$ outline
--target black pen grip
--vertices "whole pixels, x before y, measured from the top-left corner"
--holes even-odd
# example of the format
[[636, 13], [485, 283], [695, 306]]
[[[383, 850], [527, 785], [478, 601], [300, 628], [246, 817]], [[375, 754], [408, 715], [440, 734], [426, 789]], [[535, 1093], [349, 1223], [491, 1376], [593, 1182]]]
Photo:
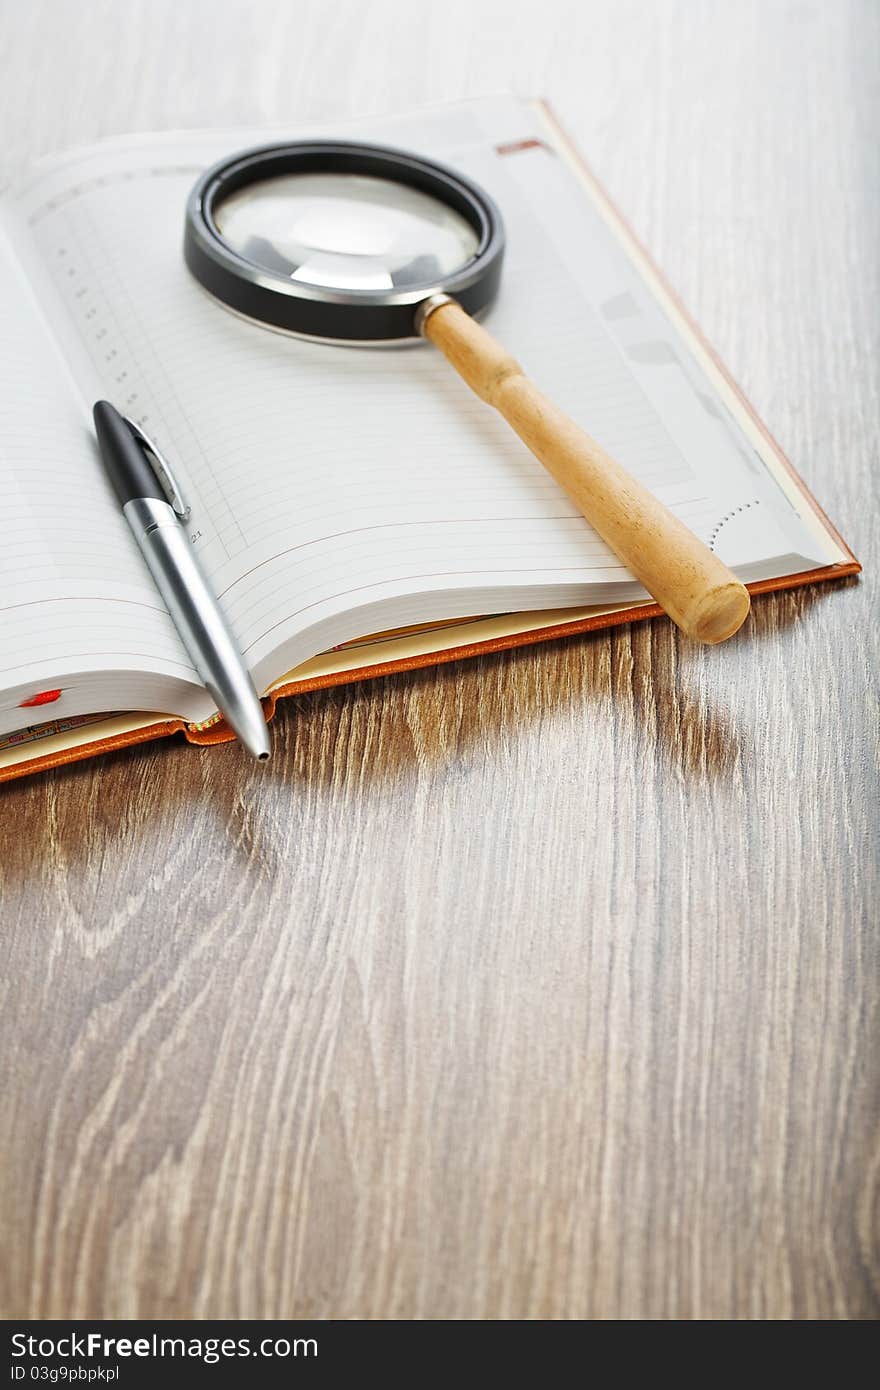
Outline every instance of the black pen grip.
[[153, 469], [145, 454], [142, 446], [133, 434], [125, 420], [108, 401], [97, 401], [93, 409], [94, 424], [103, 461], [109, 478], [122, 507], [134, 498], [155, 498], [165, 500], [165, 495]]

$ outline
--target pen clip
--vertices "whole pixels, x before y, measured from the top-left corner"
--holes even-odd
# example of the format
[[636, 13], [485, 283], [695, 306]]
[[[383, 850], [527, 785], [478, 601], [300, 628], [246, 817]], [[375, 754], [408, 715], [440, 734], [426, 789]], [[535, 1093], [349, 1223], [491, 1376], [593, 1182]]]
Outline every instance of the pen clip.
[[150, 457], [148, 461], [156, 477], [169, 504], [181, 522], [185, 523], [190, 517], [191, 507], [186, 503], [180, 488], [176, 481], [170, 465], [157, 447], [137, 424], [128, 417], [123, 416], [125, 423]]

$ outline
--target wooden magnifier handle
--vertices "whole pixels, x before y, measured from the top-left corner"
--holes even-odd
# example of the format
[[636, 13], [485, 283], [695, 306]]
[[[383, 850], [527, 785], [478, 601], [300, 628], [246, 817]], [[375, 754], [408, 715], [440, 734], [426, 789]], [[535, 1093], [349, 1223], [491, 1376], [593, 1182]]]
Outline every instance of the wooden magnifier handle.
[[720, 643], [737, 631], [750, 611], [749, 593], [720, 559], [649, 491], [631, 476], [568, 416], [545, 397], [525, 375], [517, 361], [453, 300], [439, 294], [420, 307], [419, 329], [439, 349], [476, 395], [498, 410], [615, 553], [686, 635], [706, 643]]

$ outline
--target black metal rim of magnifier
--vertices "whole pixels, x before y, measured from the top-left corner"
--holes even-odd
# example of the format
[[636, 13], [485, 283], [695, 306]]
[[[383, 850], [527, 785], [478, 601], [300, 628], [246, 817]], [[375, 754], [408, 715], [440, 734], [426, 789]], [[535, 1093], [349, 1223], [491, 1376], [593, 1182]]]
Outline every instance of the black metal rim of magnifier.
[[[504, 250], [504, 230], [498, 207], [482, 189], [452, 169], [401, 150], [352, 142], [313, 141], [261, 147], [238, 153], [212, 166], [199, 178], [188, 199], [184, 243], [184, 260], [197, 281], [227, 307], [259, 322], [290, 333], [342, 342], [370, 343], [417, 338], [415, 315], [418, 305], [434, 294], [448, 294], [476, 317], [490, 306], [498, 289]], [[480, 238], [474, 256], [459, 270], [434, 283], [393, 291], [335, 290], [293, 281], [285, 276], [271, 273], [234, 252], [224, 241], [214, 221], [214, 212], [223, 199], [247, 184], [286, 174], [319, 172], [354, 173], [402, 182], [435, 197], [463, 215]]]

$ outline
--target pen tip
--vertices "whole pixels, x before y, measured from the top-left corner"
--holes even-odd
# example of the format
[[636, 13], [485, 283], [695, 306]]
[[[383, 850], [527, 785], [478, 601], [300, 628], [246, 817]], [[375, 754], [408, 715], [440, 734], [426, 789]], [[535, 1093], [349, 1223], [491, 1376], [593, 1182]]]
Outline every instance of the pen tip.
[[267, 762], [270, 757], [270, 744], [268, 730], [260, 709], [259, 719], [255, 718], [249, 729], [238, 729], [239, 737], [247, 750], [255, 760], [261, 763]]

